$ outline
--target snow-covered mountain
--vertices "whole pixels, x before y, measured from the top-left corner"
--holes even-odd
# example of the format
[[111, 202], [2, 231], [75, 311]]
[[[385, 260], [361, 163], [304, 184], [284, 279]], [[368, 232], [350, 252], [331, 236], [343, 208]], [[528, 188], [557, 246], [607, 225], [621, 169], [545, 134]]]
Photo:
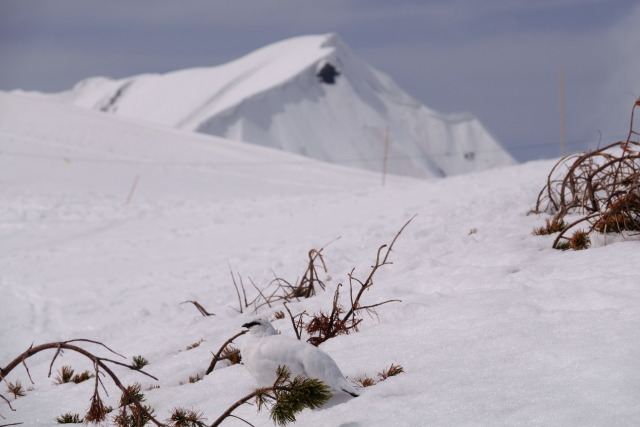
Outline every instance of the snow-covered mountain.
[[377, 171], [382, 171], [387, 140], [387, 172], [418, 177], [447, 176], [516, 163], [472, 114], [441, 114], [426, 107], [399, 88], [389, 77], [361, 60], [334, 34], [298, 37], [272, 44], [229, 63], [215, 67], [189, 69], [163, 74], [147, 74], [116, 80], [98, 77], [81, 81], [70, 91], [46, 96], [53, 99], [117, 115], [275, 148], [330, 162]]

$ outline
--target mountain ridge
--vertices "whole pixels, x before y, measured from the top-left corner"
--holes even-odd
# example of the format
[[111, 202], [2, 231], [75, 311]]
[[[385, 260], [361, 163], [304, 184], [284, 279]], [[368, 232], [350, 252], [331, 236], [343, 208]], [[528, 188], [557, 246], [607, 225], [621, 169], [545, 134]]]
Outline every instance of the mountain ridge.
[[[430, 109], [406, 93], [388, 76], [359, 59], [336, 33], [322, 35], [302, 36], [271, 44], [223, 65], [180, 70], [162, 74], [144, 74], [123, 79], [92, 78], [80, 82], [71, 91], [45, 96], [53, 100], [178, 128], [256, 144], [304, 155], [325, 161], [376, 171], [382, 171], [386, 149], [387, 172], [423, 178], [453, 175], [513, 164], [514, 160], [474, 116], [469, 113], [442, 114]], [[336, 71], [332, 82], [324, 82], [319, 71], [328, 65]]]

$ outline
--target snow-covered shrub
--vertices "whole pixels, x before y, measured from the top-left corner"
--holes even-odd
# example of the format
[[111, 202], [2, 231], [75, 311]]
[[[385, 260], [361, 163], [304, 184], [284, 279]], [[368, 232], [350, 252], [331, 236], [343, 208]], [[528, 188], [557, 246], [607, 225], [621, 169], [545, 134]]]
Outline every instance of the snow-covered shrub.
[[[558, 249], [586, 249], [590, 244], [589, 234], [594, 232], [607, 233], [638, 233], [640, 229], [640, 142], [633, 140], [640, 136], [640, 132], [634, 129], [634, 116], [636, 107], [640, 107], [640, 97], [633, 106], [631, 114], [631, 123], [627, 139], [587, 153], [579, 152], [570, 154], [564, 157], [553, 167], [548, 176], [547, 182], [539, 194], [534, 211], [538, 213], [545, 212], [554, 215], [553, 221], [547, 220], [547, 226], [534, 229], [534, 235], [559, 233], [551, 246]], [[565, 236], [568, 232], [584, 222], [590, 226], [584, 231], [576, 231], [571, 238]], [[578, 219], [566, 224], [566, 215], [579, 215]]]

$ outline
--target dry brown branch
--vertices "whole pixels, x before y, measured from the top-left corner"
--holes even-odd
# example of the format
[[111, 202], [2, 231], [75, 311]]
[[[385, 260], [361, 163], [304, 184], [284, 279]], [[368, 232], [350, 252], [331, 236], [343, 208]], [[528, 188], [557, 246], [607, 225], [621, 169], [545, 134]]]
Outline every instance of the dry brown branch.
[[393, 300], [388, 300], [375, 304], [373, 304], [365, 306], [361, 306], [356, 309], [361, 310], [367, 310], [365, 311], [376, 313], [371, 310], [371, 309], [388, 303], [395, 302], [402, 302], [401, 300], [395, 299], [391, 299]]
[[[100, 422], [104, 420], [106, 416], [106, 410], [99, 394], [99, 385], [104, 386], [100, 378], [104, 371], [118, 388], [126, 395], [130, 398], [139, 411], [145, 414], [153, 422], [159, 426], [165, 426], [150, 414], [146, 410], [137, 399], [131, 395], [123, 385], [118, 377], [109, 367], [106, 363], [111, 363], [126, 367], [133, 370], [137, 370], [132, 366], [109, 359], [97, 356], [81, 347], [69, 343], [78, 342], [86, 342], [100, 345], [116, 355], [123, 357], [105, 345], [96, 341], [80, 339], [61, 342], [55, 342], [44, 344], [34, 347], [33, 345], [3, 368], [0, 369], [0, 379], [4, 381], [9, 373], [28, 358], [42, 351], [56, 349], [48, 374], [50, 378], [53, 361], [64, 350], [72, 351], [80, 354], [92, 361], [94, 367], [95, 377], [94, 391], [91, 400], [90, 408], [84, 420], [91, 422]], [[156, 380], [157, 378], [141, 370], [137, 371]]]
[[[351, 316], [355, 322], [354, 312], [359, 309], [359, 302], [361, 297], [365, 290], [369, 289], [373, 284], [373, 278], [378, 269], [383, 266], [391, 263], [387, 261], [395, 243], [400, 235], [416, 216], [415, 214], [406, 222], [396, 234], [389, 246], [383, 244], [378, 250], [376, 258], [376, 262], [372, 267], [367, 279], [363, 282], [355, 278], [353, 275], [354, 270], [349, 274], [350, 288], [352, 289], [353, 280], [360, 284], [360, 288], [355, 298], [351, 300], [351, 307], [343, 317], [342, 320], [345, 321]], [[384, 256], [381, 261], [382, 251], [386, 248]]]
[[319, 279], [317, 271], [316, 262], [319, 258], [322, 267], [325, 273], [327, 272], [326, 264], [322, 255], [322, 249], [319, 250], [311, 249], [308, 253], [309, 260], [306, 272], [296, 288], [294, 294], [297, 297], [308, 298], [316, 294], [315, 288], [316, 284], [324, 290], [326, 285]]
[[571, 240], [565, 236], [576, 224], [586, 221], [590, 224], [585, 232], [589, 234], [595, 231], [603, 233], [612, 232], [640, 232], [640, 144], [631, 138], [640, 135], [634, 128], [634, 116], [636, 107], [640, 107], [640, 97], [634, 104], [631, 114], [631, 122], [627, 139], [587, 153], [574, 153], [564, 157], [553, 167], [547, 178], [547, 183], [539, 193], [534, 212], [547, 212], [560, 219], [569, 214], [583, 215], [580, 219], [565, 227], [553, 243], [553, 247], [557, 249], [560, 239]]
[[249, 278], [251, 284], [258, 293], [259, 295], [263, 300], [265, 304], [271, 308], [271, 297], [273, 297], [273, 293], [270, 297], [266, 297], [264, 294], [251, 278]]
[[[350, 287], [349, 298], [349, 308], [346, 312], [340, 301], [340, 291], [342, 284], [337, 285], [334, 295], [330, 312], [321, 311], [312, 315], [304, 327], [309, 335], [307, 342], [316, 346], [336, 336], [358, 331], [358, 326], [364, 320], [356, 315], [364, 310], [370, 315], [377, 315], [375, 308], [387, 303], [401, 301], [395, 299], [367, 305], [362, 305], [360, 301], [365, 291], [372, 286], [374, 277], [379, 268], [392, 263], [388, 259], [394, 245], [398, 238], [404, 230], [415, 217], [414, 214], [401, 228], [396, 234], [390, 244], [380, 246], [376, 254], [376, 260], [366, 279], [362, 281], [354, 276], [355, 268], [348, 274]], [[306, 313], [297, 314], [300, 324], [296, 325], [294, 318], [289, 311], [297, 338], [301, 338], [302, 318]], [[359, 284], [359, 290], [354, 298], [354, 284]]]
[[[243, 313], [245, 308], [253, 307], [253, 311], [257, 313], [259, 309], [265, 306], [272, 308], [275, 304], [283, 302], [297, 301], [314, 296], [318, 288], [325, 289], [325, 284], [320, 277], [319, 272], [328, 272], [323, 254], [324, 249], [330, 244], [340, 239], [340, 236], [322, 247], [321, 249], [311, 249], [307, 254], [307, 258], [306, 269], [301, 278], [293, 284], [285, 279], [274, 274], [274, 278], [266, 287], [262, 288], [258, 287], [249, 277], [252, 287], [256, 290], [257, 294], [250, 303], [246, 296], [246, 291], [240, 275], [238, 275], [240, 283], [236, 282], [235, 275], [231, 272], [234, 287], [238, 298], [239, 309], [237, 311]], [[241, 291], [244, 297], [244, 305], [242, 304]]]
[[234, 418], [239, 420], [252, 427], [256, 427], [254, 425], [247, 421], [242, 418], [232, 414], [231, 414], [227, 416], [233, 418]]
[[191, 300], [187, 301], [185, 301], [180, 304], [190, 303], [194, 305], [202, 315], [206, 317], [209, 316], [213, 316], [216, 314], [210, 313], [199, 303], [199, 302]]
[[322, 343], [330, 339], [339, 335], [348, 334], [353, 330], [357, 330], [357, 326], [361, 320], [353, 321], [353, 319], [340, 320], [340, 316], [344, 311], [339, 301], [341, 284], [336, 287], [333, 300], [331, 312], [328, 314], [322, 311], [312, 316], [310, 321], [306, 325], [306, 330], [310, 336], [307, 342], [315, 346], [319, 346]]
[[[55, 361], [60, 354], [62, 349], [60, 344], [58, 344], [56, 350], [56, 352], [53, 357], [49, 367], [48, 376], [49, 377], [51, 376], [51, 372]], [[33, 347], [33, 343], [30, 348], [30, 349]]]
[[231, 415], [233, 411], [250, 400], [262, 393], [264, 389], [258, 389], [253, 392], [240, 399], [233, 404], [211, 424], [211, 427], [215, 427], [221, 425], [222, 421]]
[[12, 411], [16, 411], [12, 406], [10, 401], [2, 395], [0, 393], [0, 398], [1, 398], [7, 403], [9, 407]]
[[291, 320], [292, 325], [298, 340], [301, 340], [302, 335], [301, 333], [304, 328], [303, 317], [307, 313], [304, 311], [295, 316], [294, 317], [285, 302], [284, 304], [283, 304], [289, 315]]
[[[240, 275], [238, 275], [240, 282], [240, 288], [235, 280], [235, 276], [231, 268], [231, 265], [229, 265], [229, 269], [232, 279], [233, 284], [237, 295], [238, 301], [238, 305], [239, 307], [237, 311], [240, 313], [244, 313], [244, 308], [248, 308], [252, 304], [255, 302], [255, 298], [250, 304], [247, 300], [246, 292], [244, 284]], [[240, 289], [242, 290], [242, 294], [244, 301], [244, 307], [243, 305], [240, 293]]]
[[558, 235], [554, 241], [552, 247], [557, 249], [561, 239], [568, 240], [565, 236], [566, 232], [582, 222], [589, 221], [601, 215], [598, 213], [596, 213], [591, 215], [581, 218], [571, 223], [564, 228]]
[[[233, 272], [229, 266], [230, 270], [230, 273], [232, 278], [232, 282], [234, 286], [237, 295], [238, 301], [238, 311], [243, 314], [243, 308], [242, 301], [241, 299], [239, 290]], [[244, 292], [244, 287], [243, 290]], [[246, 305], [246, 300], [245, 303]]]
[[227, 340], [220, 348], [213, 358], [210, 364], [205, 373], [205, 376], [209, 374], [214, 370], [215, 366], [219, 360], [223, 360], [229, 357], [221, 357], [221, 355], [228, 345], [232, 343], [235, 339], [244, 334], [248, 332], [248, 330], [243, 330]]
[[22, 364], [26, 371], [29, 379], [31, 383], [31, 384], [35, 384], [32, 378], [28, 367], [25, 361], [25, 357], [24, 359], [23, 357]]

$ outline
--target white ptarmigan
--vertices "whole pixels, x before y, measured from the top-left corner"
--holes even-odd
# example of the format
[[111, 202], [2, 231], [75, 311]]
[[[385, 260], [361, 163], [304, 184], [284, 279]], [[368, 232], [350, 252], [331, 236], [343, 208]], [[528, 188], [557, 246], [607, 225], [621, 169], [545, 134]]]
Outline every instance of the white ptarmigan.
[[255, 379], [259, 386], [272, 386], [277, 377], [276, 372], [278, 366], [287, 366], [291, 371], [292, 377], [302, 375], [306, 377], [320, 380], [331, 388], [333, 392], [343, 392], [355, 397], [359, 395], [356, 389], [350, 385], [333, 359], [326, 353], [310, 344], [285, 335], [278, 334], [270, 322], [264, 319], [258, 319], [241, 326], [249, 329], [248, 337], [241, 349], [242, 361], [246, 367]]

